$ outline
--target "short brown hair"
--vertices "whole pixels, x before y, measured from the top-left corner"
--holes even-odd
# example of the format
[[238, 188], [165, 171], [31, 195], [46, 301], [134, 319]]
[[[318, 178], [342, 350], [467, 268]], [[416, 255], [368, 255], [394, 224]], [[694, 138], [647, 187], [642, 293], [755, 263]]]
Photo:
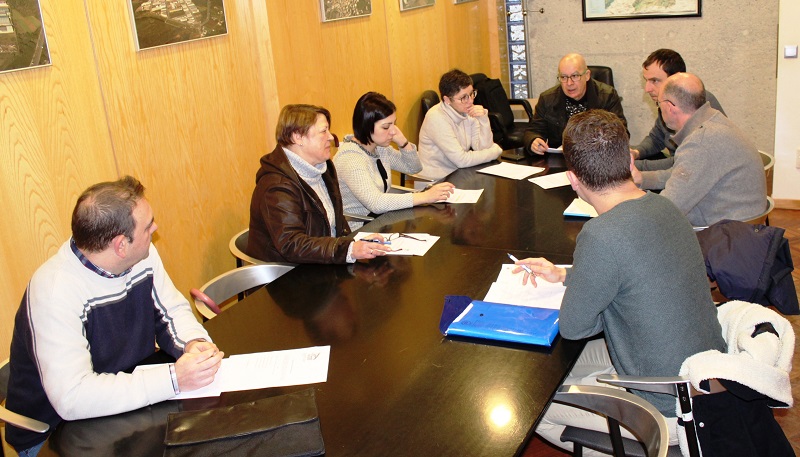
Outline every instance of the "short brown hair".
[[618, 116], [607, 111], [595, 109], [574, 115], [569, 120], [563, 134], [563, 153], [569, 170], [573, 172], [587, 188], [593, 191], [599, 191], [616, 186], [626, 181], [631, 180], [629, 138], [624, 124]]
[[292, 135], [297, 133], [302, 136], [307, 134], [310, 128], [316, 123], [317, 117], [320, 114], [324, 115], [329, 125], [331, 120], [330, 112], [326, 109], [319, 106], [303, 104], [291, 104], [283, 107], [280, 113], [276, 129], [276, 139], [278, 144], [283, 147], [287, 147], [293, 144]]
[[139, 200], [143, 198], [145, 188], [137, 179], [130, 176], [125, 176], [118, 181], [98, 183], [85, 190], [78, 199], [73, 211], [71, 225], [73, 239], [79, 249], [85, 252], [99, 252], [103, 250], [120, 234], [124, 234], [128, 240], [132, 242], [136, 224], [132, 214]]
[[439, 84], [440, 97], [446, 96], [451, 98], [463, 89], [473, 84], [472, 78], [464, 72], [458, 69], [453, 69], [441, 76]]

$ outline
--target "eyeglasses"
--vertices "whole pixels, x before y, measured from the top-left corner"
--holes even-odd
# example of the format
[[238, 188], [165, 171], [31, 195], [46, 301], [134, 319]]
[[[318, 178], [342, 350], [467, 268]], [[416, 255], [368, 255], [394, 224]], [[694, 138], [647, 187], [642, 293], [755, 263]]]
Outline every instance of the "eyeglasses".
[[566, 81], [569, 80], [573, 82], [575, 82], [579, 81], [581, 77], [585, 75], [588, 71], [588, 70], [582, 73], [578, 74], [579, 73], [575, 73], [571, 75], [558, 75], [556, 79], [562, 83], [568, 82]]
[[471, 91], [473, 92], [464, 95], [455, 99], [462, 103], [466, 103], [469, 99], [474, 99], [477, 95], [478, 91], [476, 90]]
[[415, 237], [402, 233], [393, 233], [387, 238], [386, 239], [387, 243], [391, 243], [391, 241], [396, 240], [400, 238], [406, 238], [418, 241], [420, 241], [424, 242], [424, 240]]
[[665, 100], [660, 101], [656, 100], [656, 105], [660, 107], [662, 103], [669, 103], [673, 105], [674, 106], [676, 106], [675, 103], [670, 100], [665, 99]]

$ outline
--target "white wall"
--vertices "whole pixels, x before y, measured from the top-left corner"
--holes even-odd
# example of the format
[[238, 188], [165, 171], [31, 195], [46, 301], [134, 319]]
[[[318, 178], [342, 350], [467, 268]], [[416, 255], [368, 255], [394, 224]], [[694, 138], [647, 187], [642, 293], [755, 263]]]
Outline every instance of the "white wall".
[[[558, 61], [565, 53], [578, 52], [585, 56], [588, 64], [607, 65], [613, 69], [616, 88], [623, 97], [623, 105], [634, 144], [638, 143], [647, 133], [655, 121], [656, 107], [644, 91], [640, 65], [651, 51], [660, 48], [672, 48], [682, 55], [689, 71], [700, 76], [710, 91], [716, 95], [729, 117], [747, 133], [759, 149], [772, 152], [775, 142], [776, 44], [777, 40], [778, 4], [791, 4], [796, 19], [800, 8], [798, 0], [707, 0], [702, 2], [702, 17], [600, 21], [582, 22], [581, 0], [528, 0], [529, 59], [531, 63], [532, 97], [554, 85]], [[800, 147], [800, 137], [796, 136], [792, 148]], [[800, 107], [796, 100], [792, 104], [795, 111]], [[800, 34], [795, 22], [794, 37]], [[544, 15], [535, 11], [544, 7]], [[795, 67], [794, 75], [798, 74], [800, 67]]]
[[800, 147], [800, 83], [800, 59], [783, 59], [783, 50], [785, 45], [800, 45], [800, 27], [798, 27], [798, 18], [800, 18], [800, 2], [796, 0], [780, 0], [780, 19], [777, 55], [778, 80], [777, 91], [775, 144], [774, 148], [776, 161], [773, 196], [777, 199], [796, 201], [793, 207], [800, 207], [800, 172], [796, 167], [796, 156]]

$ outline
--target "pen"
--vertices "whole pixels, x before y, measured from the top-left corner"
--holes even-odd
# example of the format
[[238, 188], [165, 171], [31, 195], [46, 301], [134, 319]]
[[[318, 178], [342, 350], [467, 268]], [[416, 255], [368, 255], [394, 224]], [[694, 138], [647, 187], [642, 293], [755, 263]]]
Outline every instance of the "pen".
[[[525, 265], [518, 265], [529, 274], [533, 276], [537, 276], [532, 271], [529, 266]], [[515, 262], [515, 263], [519, 261], [516, 257], [509, 253], [507, 253], [508, 257], [513, 261]]]
[[386, 245], [388, 245], [392, 243], [389, 241], [385, 241], [381, 242], [380, 240], [376, 239], [361, 239], [361, 241], [369, 242], [372, 243], [376, 243]]

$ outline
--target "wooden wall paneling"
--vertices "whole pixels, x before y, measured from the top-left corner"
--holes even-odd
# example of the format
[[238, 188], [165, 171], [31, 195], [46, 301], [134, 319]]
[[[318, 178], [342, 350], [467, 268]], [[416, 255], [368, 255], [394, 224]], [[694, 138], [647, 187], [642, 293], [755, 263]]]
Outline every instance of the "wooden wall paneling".
[[266, 0], [280, 104], [307, 103], [324, 106], [332, 112], [332, 131], [340, 137], [352, 131], [351, 121], [354, 104], [361, 95], [368, 91], [377, 91], [391, 98], [392, 83], [390, 66], [394, 58], [390, 53], [387, 40], [384, 5], [392, 2], [372, 1], [372, 15], [366, 17], [322, 23], [318, 1]]
[[59, 2], [41, 1], [42, 14], [49, 43], [51, 66], [0, 74], [0, 192], [3, 196], [4, 217], [0, 218], [0, 338], [0, 360], [7, 357], [12, 333], [14, 316], [31, 275], [70, 236], [70, 218], [75, 201], [80, 192], [93, 183], [117, 178], [99, 85], [94, 68], [94, 59], [82, 2]]
[[446, 8], [443, 1], [436, 2], [435, 6], [399, 12], [399, 1], [390, 2], [386, 9], [386, 20], [391, 61], [392, 99], [398, 110], [398, 125], [410, 141], [418, 143], [418, 129], [421, 124], [420, 113], [420, 97], [425, 90], [435, 90], [438, 94], [438, 84], [440, 76], [449, 70], [448, 48], [446, 28], [442, 25], [446, 24]]
[[500, 77], [500, 65], [497, 20], [497, 11], [493, 0], [480, 0], [476, 2], [470, 2], [456, 5], [448, 1], [444, 2], [447, 8], [447, 20], [448, 54], [451, 68], [458, 68], [469, 74], [481, 72], [496, 78]]
[[253, 23], [267, 18], [249, 17], [252, 11], [245, 0], [226, 0], [228, 35], [135, 52], [132, 27], [126, 2], [108, 2], [104, 0], [87, 0], [90, 22], [98, 57], [97, 67], [107, 106], [110, 130], [121, 174], [132, 174], [143, 181], [159, 227], [155, 243], [177, 288], [187, 295], [190, 287], [198, 287], [212, 277], [235, 266], [227, 247], [230, 237], [248, 224], [249, 203], [259, 158], [267, 149], [267, 133], [264, 128], [266, 104], [262, 80], [269, 81], [275, 77], [258, 74], [264, 70], [260, 47], [269, 45]]

